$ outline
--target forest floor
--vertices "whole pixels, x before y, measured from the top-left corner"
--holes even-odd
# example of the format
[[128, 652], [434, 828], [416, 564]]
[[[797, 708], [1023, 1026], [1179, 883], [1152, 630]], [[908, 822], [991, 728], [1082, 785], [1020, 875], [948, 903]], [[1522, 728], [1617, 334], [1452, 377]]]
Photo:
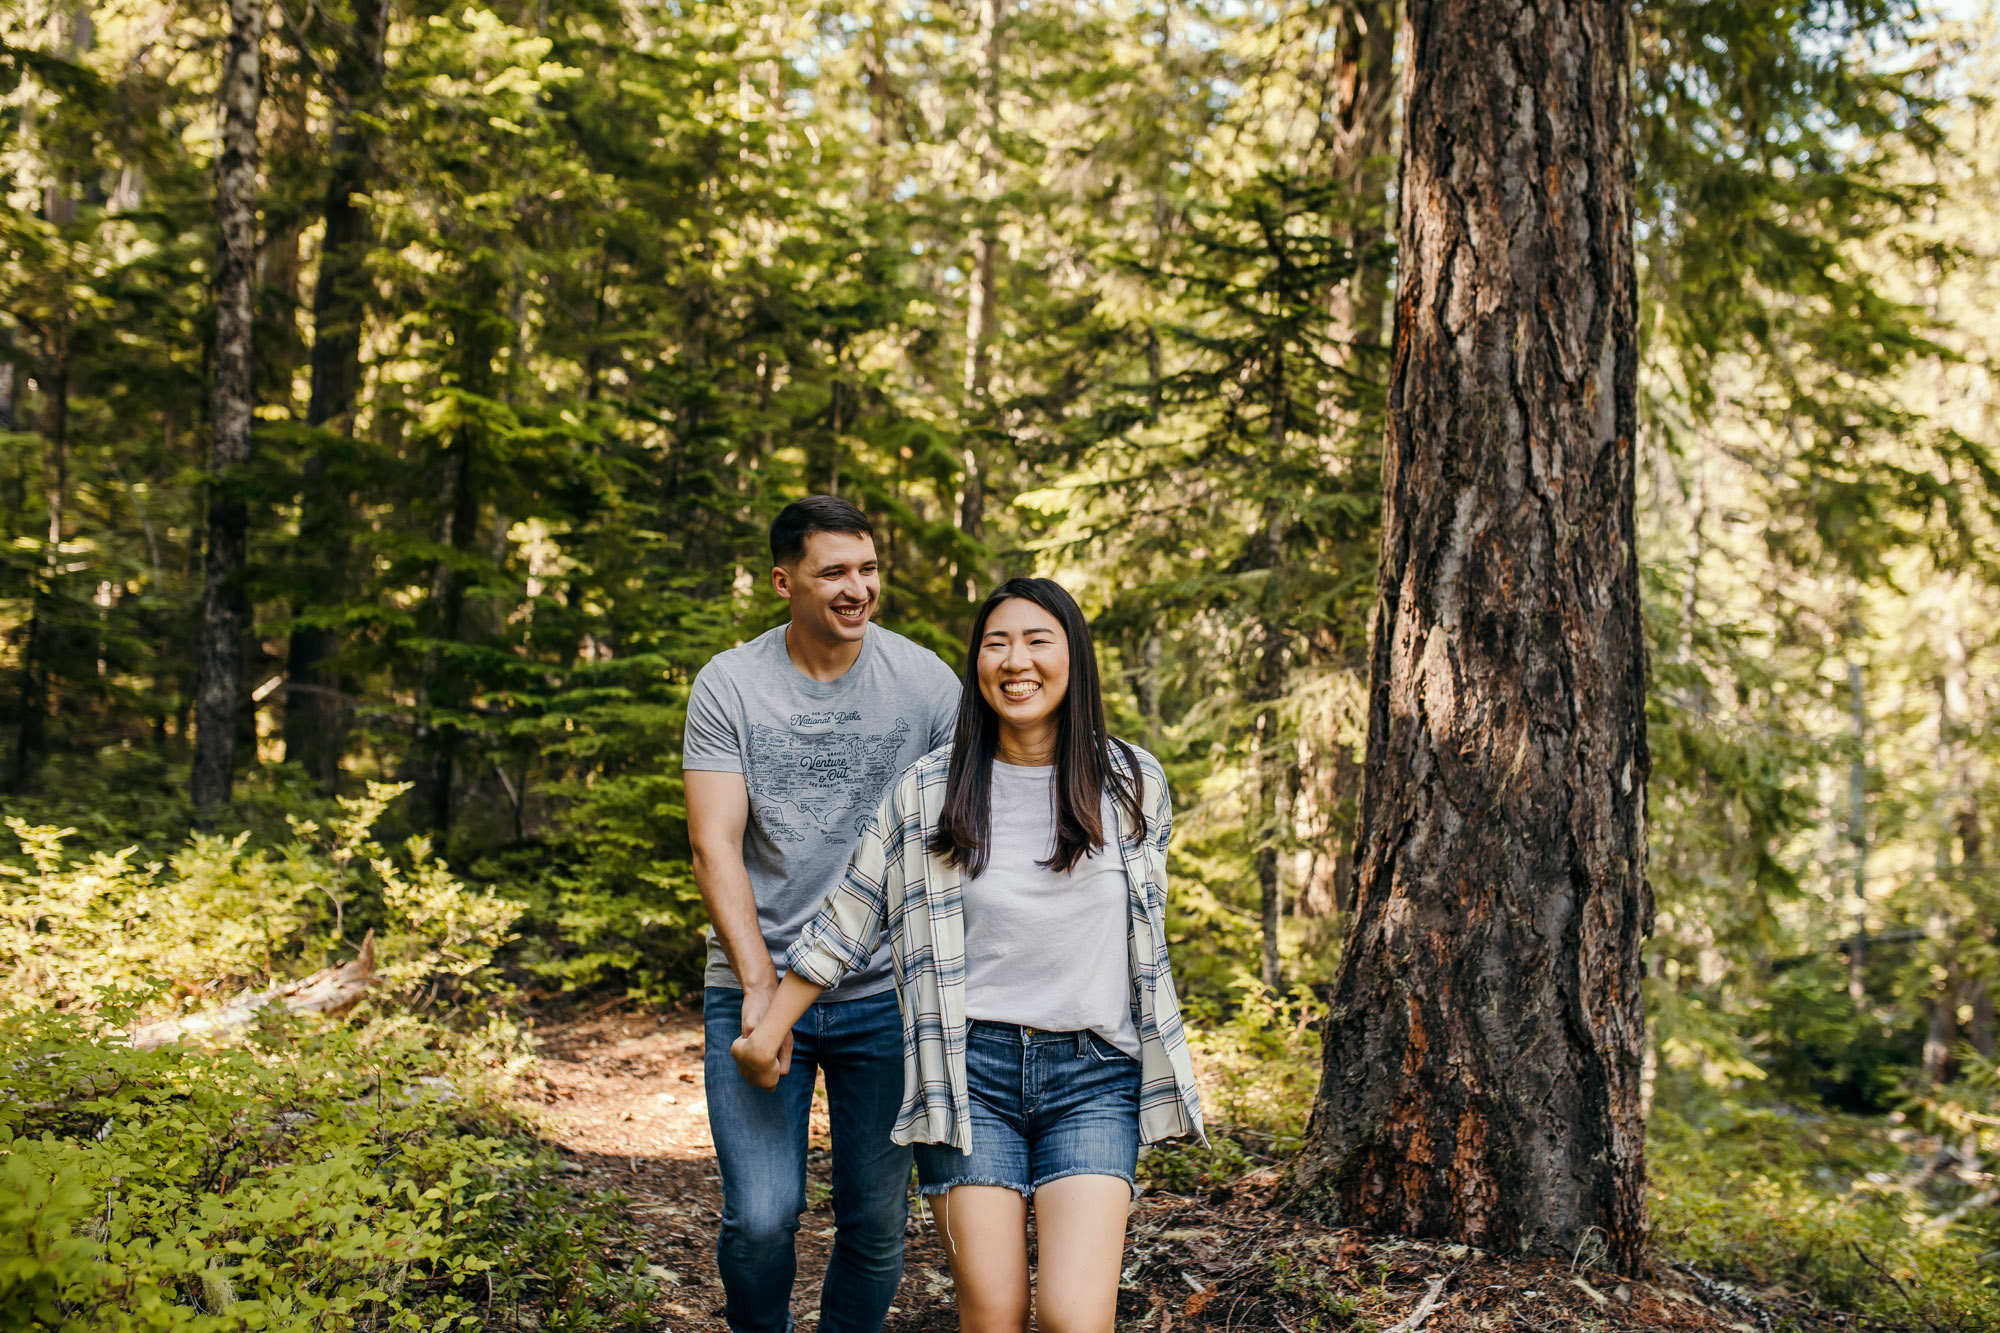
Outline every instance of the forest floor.
[[[1471, 1329], [1561, 1333], [1571, 1330], [1654, 1330], [1673, 1333], [1769, 1329], [1769, 1316], [1753, 1299], [1722, 1284], [1662, 1266], [1649, 1281], [1630, 1281], [1580, 1264], [1504, 1259], [1467, 1248], [1326, 1230], [1270, 1207], [1275, 1170], [1267, 1168], [1199, 1198], [1148, 1191], [1135, 1207], [1119, 1304], [1119, 1329], [1163, 1333], [1369, 1329], [1384, 1333], [1470, 1333]], [[706, 1115], [700, 1014], [621, 1005], [552, 1021], [542, 1029], [542, 1063], [523, 1089], [523, 1104], [584, 1186], [623, 1193], [661, 1286], [655, 1327], [675, 1333], [723, 1333], [722, 1292], [711, 1253], [722, 1200]], [[886, 1333], [950, 1333], [958, 1327], [944, 1253], [926, 1220], [912, 1212], [903, 1285]], [[802, 1331], [816, 1323], [819, 1284], [834, 1232], [827, 1187], [827, 1135], [823, 1109], [816, 1103], [809, 1160], [808, 1215], [802, 1220], [794, 1309]]]

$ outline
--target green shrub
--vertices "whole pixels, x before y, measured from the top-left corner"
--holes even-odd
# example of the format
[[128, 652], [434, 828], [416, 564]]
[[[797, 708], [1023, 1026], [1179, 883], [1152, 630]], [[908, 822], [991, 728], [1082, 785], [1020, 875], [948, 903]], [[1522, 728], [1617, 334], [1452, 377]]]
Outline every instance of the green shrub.
[[273, 851], [252, 848], [248, 833], [228, 838], [198, 834], [164, 860], [139, 863], [133, 846], [72, 861], [63, 846], [75, 829], [6, 820], [21, 848], [22, 865], [0, 865], [0, 972], [8, 976], [7, 999], [16, 1008], [93, 1009], [101, 988], [164, 990], [175, 1007], [197, 1006], [238, 989], [313, 969], [364, 928], [376, 928], [381, 1000], [459, 1000], [480, 990], [495, 952], [508, 941], [521, 907], [488, 891], [470, 891], [431, 855], [427, 840], [411, 838], [396, 856], [371, 839], [371, 829], [403, 787], [372, 783], [365, 797], [342, 799], [326, 839], [315, 822], [294, 822], [292, 841]]
[[[9, 1002], [0, 1006], [0, 1327], [43, 1333], [117, 1333], [122, 1330], [584, 1329], [643, 1326], [647, 1285], [626, 1271], [633, 1253], [614, 1198], [581, 1198], [563, 1185], [554, 1158], [518, 1130], [501, 1096], [529, 1055], [523, 1034], [490, 1003], [504, 993], [491, 965], [520, 912], [519, 904], [462, 886], [418, 839], [392, 854], [369, 835], [397, 788], [373, 786], [366, 797], [342, 802], [327, 831], [302, 821], [279, 849], [254, 849], [247, 838], [201, 837], [144, 864], [131, 849], [67, 857], [65, 829], [10, 820], [24, 863], [0, 868], [0, 968]], [[365, 928], [377, 931], [379, 982], [349, 1023], [269, 1010], [219, 1045], [131, 1049], [122, 1034], [142, 1011], [217, 1004], [246, 987], [312, 970]]]
[[619, 1244], [611, 1202], [549, 1201], [554, 1163], [505, 1133], [505, 1116], [452, 1076], [467, 1056], [416, 1033], [321, 1023], [271, 1022], [240, 1049], [208, 1050], [174, 1046], [139, 1052], [115, 1043], [101, 1025], [80, 1016], [17, 1014], [0, 1019], [0, 1063], [8, 1072], [0, 1113], [0, 1323], [27, 1330], [470, 1328], [511, 1323], [526, 1309], [544, 1324], [579, 1328], [640, 1321], [643, 1287], [611, 1282], [605, 1255]]
[[1696, 1118], [1656, 1107], [1649, 1130], [1651, 1197], [1655, 1242], [1664, 1254], [1708, 1270], [1805, 1295], [1823, 1305], [1895, 1323], [1970, 1330], [2000, 1328], [2000, 1284], [1973, 1237], [1962, 1228], [1934, 1226], [1935, 1216], [1903, 1181], [1910, 1165], [1879, 1121], [1718, 1104]]

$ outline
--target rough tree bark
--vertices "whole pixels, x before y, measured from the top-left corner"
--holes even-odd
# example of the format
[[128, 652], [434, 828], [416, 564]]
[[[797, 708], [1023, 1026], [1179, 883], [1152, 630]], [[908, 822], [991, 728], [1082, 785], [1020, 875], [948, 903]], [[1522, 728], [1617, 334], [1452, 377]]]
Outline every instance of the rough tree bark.
[[244, 642], [251, 616], [242, 580], [247, 544], [248, 508], [236, 485], [236, 475], [250, 458], [254, 384], [253, 364], [260, 51], [264, 14], [262, 0], [229, 0], [230, 25], [221, 77], [222, 149], [217, 178], [218, 261], [211, 476], [207, 505], [205, 577], [197, 660], [196, 733], [190, 791], [197, 811], [210, 811], [230, 799], [236, 756], [236, 722], [241, 709]]
[[[313, 334], [307, 424], [351, 440], [361, 375], [360, 347], [367, 306], [367, 214], [356, 198], [367, 189], [373, 166], [373, 146], [362, 119], [372, 103], [382, 75], [386, 9], [380, 0], [356, 0], [350, 40], [341, 43], [328, 89], [334, 107], [324, 237], [312, 303]], [[288, 760], [299, 763], [321, 791], [336, 791], [349, 718], [348, 693], [334, 660], [340, 649], [339, 632], [311, 615], [330, 611], [344, 587], [348, 558], [346, 491], [328, 464], [328, 447], [315, 447], [302, 469], [299, 544], [308, 554], [309, 579], [292, 611], [303, 620], [290, 634], [283, 732]]]
[[1613, 1], [1409, 0], [1398, 290], [1385, 477], [1385, 507], [1357, 888], [1324, 1032], [1325, 1073], [1288, 1189], [1295, 1204], [1347, 1224], [1637, 1267], [1646, 1234], [1640, 1083], [1644, 1029], [1639, 980], [1652, 903], [1644, 877], [1645, 675], [1634, 536], [1635, 324], [1625, 7]]

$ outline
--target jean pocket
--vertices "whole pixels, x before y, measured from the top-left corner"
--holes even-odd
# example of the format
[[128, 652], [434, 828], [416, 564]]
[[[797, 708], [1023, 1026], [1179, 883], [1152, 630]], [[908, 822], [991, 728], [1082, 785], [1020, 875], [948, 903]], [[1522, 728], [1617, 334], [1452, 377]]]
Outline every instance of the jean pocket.
[[1082, 1036], [1092, 1062], [1102, 1065], [1137, 1065], [1136, 1060], [1093, 1031], [1085, 1031]]

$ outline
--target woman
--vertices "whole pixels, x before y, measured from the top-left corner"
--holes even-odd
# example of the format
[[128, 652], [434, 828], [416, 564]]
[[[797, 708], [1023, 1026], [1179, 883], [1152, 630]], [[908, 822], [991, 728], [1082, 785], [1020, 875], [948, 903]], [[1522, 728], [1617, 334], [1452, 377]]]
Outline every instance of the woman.
[[1089, 626], [1070, 595], [1049, 579], [1012, 579], [986, 599], [974, 623], [954, 741], [906, 769], [865, 827], [846, 876], [786, 956], [788, 973], [763, 1021], [731, 1048], [746, 1079], [763, 1088], [776, 1086], [784, 1038], [824, 987], [866, 961], [887, 929], [905, 1028], [905, 1098], [892, 1137], [915, 1146], [920, 1187], [946, 1240], [965, 1333], [1020, 1333], [1028, 1327], [1027, 1204], [1035, 1206], [1040, 1257], [1035, 1314], [1043, 1333], [1110, 1333], [1140, 1143], [1201, 1133], [1201, 1115], [1165, 947], [1165, 863], [1172, 813], [1163, 773], [1154, 757], [1108, 736]]

